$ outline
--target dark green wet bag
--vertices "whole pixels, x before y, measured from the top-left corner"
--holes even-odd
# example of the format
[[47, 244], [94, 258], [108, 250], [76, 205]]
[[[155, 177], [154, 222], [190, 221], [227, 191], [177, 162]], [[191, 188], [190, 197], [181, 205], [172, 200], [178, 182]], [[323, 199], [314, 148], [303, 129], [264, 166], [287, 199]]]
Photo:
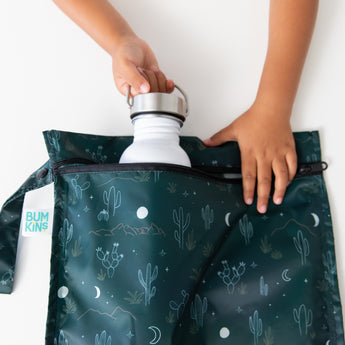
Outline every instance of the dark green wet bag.
[[163, 164], [117, 164], [121, 154], [131, 141], [131, 137], [106, 137], [55, 131], [44, 132], [50, 160], [27, 180], [17, 193], [6, 202], [0, 215], [0, 292], [10, 293], [12, 288], [19, 224], [24, 194], [28, 191], [55, 182], [55, 202], [51, 265], [51, 279], [46, 338], [46, 345], [125, 345], [129, 344], [190, 345], [252, 344], [279, 345], [343, 345], [344, 341], [341, 305], [339, 295], [331, 216], [322, 172], [326, 166], [321, 160], [318, 132], [295, 133], [299, 166], [297, 175], [288, 188], [283, 204], [279, 206], [270, 203], [266, 215], [258, 214], [255, 204], [248, 206], [243, 203], [240, 174], [240, 155], [236, 142], [213, 148], [206, 148], [198, 138], [182, 137], [181, 144], [191, 158], [192, 168]]

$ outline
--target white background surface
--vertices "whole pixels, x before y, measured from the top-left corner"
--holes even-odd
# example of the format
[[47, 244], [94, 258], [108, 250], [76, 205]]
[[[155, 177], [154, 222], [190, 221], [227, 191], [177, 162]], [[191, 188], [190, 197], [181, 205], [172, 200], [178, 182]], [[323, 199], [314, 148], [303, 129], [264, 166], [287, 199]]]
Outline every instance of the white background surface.
[[[29, 175], [48, 159], [41, 131], [51, 129], [110, 135], [130, 135], [132, 130], [124, 97], [117, 92], [113, 83], [110, 57], [50, 1], [2, 0], [0, 4], [0, 155], [1, 159], [0, 180], [0, 205], [4, 203]], [[155, 52], [163, 71], [187, 91], [190, 99], [191, 115], [184, 126], [182, 134], [198, 136], [203, 140], [228, 124], [250, 106], [255, 96], [264, 60], [267, 42], [268, 0], [187, 0], [162, 1], [158, 0], [113, 0], [117, 8], [134, 28], [150, 45]], [[341, 295], [345, 301], [345, 268], [344, 264], [345, 232], [343, 219], [345, 182], [344, 134], [345, 34], [345, 2], [341, 0], [320, 0], [318, 20], [293, 111], [292, 126], [294, 131], [320, 130], [323, 157], [330, 165], [325, 175], [332, 211]], [[20, 238], [15, 279], [15, 288], [12, 295], [0, 295], [0, 343], [10, 345], [28, 344], [43, 345], [44, 339], [50, 264], [50, 238]]]

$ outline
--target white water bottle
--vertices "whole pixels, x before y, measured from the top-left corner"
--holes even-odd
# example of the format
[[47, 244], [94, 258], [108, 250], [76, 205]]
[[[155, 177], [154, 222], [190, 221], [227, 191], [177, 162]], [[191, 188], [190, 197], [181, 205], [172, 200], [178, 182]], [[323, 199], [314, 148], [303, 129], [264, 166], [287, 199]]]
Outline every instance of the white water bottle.
[[119, 163], [165, 163], [176, 164], [190, 167], [191, 163], [188, 156], [179, 144], [180, 138], [180, 130], [188, 113], [188, 103], [186, 95], [178, 86], [174, 86], [183, 94], [185, 100], [172, 94], [162, 93], [154, 93], [140, 94], [136, 96], [131, 101], [127, 95], [127, 100], [130, 107], [130, 115], [134, 128], [134, 137], [133, 142], [123, 153], [120, 159]]

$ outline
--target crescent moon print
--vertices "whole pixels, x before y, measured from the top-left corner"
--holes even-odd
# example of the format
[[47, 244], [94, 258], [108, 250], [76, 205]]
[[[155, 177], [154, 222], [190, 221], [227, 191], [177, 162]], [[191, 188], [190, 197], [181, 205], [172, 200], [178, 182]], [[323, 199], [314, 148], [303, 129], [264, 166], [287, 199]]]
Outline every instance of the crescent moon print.
[[283, 281], [288, 282], [292, 281], [291, 280], [291, 278], [287, 276], [287, 274], [289, 270], [290, 269], [286, 269], [282, 272], [282, 276], [281, 274]]
[[326, 343], [326, 345], [330, 345], [330, 341], [329, 339]]
[[315, 222], [313, 226], [313, 227], [317, 227], [319, 225], [320, 221], [320, 220], [317, 214], [313, 213], [311, 213], [311, 215], [314, 219], [314, 223]]
[[100, 291], [99, 287], [95, 286], [94, 286], [96, 290], [96, 296], [93, 298], [98, 299], [100, 296]]
[[225, 222], [228, 227], [230, 227], [230, 218], [231, 212], [227, 212], [229, 213], [226, 213], [225, 218]]
[[155, 326], [151, 326], [147, 328], [151, 330], [154, 332], [154, 340], [153, 338], [150, 342], [151, 345], [157, 344], [160, 341], [161, 337], [161, 332], [159, 328]]

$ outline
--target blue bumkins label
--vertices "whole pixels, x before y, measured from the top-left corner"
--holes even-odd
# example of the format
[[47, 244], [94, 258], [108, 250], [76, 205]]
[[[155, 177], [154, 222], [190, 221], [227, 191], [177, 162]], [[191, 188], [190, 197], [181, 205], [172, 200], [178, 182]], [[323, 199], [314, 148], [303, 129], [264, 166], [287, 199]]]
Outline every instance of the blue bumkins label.
[[53, 214], [52, 210], [48, 209], [25, 209], [22, 214], [21, 225], [21, 231], [22, 235], [27, 237], [38, 236], [42, 234], [49, 233], [50, 235], [52, 228], [52, 218]]

